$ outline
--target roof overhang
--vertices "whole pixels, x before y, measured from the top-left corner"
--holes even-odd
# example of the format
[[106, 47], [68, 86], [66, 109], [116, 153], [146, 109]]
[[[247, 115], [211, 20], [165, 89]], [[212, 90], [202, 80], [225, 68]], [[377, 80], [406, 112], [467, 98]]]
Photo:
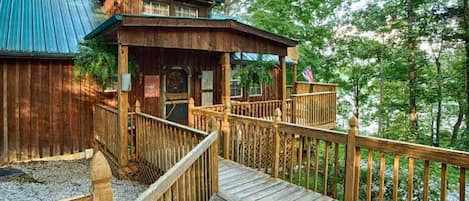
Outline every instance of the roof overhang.
[[186, 18], [136, 15], [114, 15], [88, 34], [85, 39], [103, 38], [110, 43], [116, 43], [133, 46], [141, 46], [171, 48], [192, 49], [227, 52], [243, 52], [264, 53], [282, 55], [286, 55], [286, 49], [298, 45], [297, 41], [244, 24], [231, 19]]

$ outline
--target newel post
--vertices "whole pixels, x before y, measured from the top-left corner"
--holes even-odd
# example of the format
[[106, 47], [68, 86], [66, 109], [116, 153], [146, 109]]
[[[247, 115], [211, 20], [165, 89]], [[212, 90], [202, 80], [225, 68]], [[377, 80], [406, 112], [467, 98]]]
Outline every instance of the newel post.
[[194, 116], [193, 112], [195, 105], [194, 99], [192, 98], [190, 98], [188, 102], [188, 125], [189, 127], [193, 127], [194, 129]]
[[273, 122], [272, 127], [274, 135], [273, 142], [273, 154], [274, 152], [273, 158], [271, 177], [276, 178], [278, 177], [279, 170], [280, 156], [280, 136], [279, 125], [278, 125], [282, 120], [282, 113], [280, 109], [278, 107], [275, 111], [275, 118]]
[[[211, 152], [212, 169], [212, 173], [211, 171], [212, 177], [212, 188], [214, 192], [214, 193], [218, 192], [218, 182], [219, 178], [218, 161], [218, 146], [219, 146], [218, 142], [218, 138], [219, 134], [217, 133], [217, 138], [212, 145], [211, 148], [212, 154]], [[213, 132], [217, 132], [218, 131], [218, 124], [216, 120], [213, 116], [211, 116], [208, 123], [209, 127], [209, 134]]]
[[102, 153], [99, 150], [94, 156], [90, 163], [91, 171], [91, 177], [92, 183], [91, 187], [92, 201], [113, 201], [113, 195], [111, 185], [111, 179], [112, 175], [110, 166]]
[[354, 198], [354, 193], [358, 193], [359, 192], [354, 192], [354, 186], [355, 178], [354, 171], [355, 165], [359, 165], [360, 164], [355, 164], [356, 160], [356, 137], [359, 133], [358, 128], [358, 120], [355, 116], [351, 118], [350, 117], [349, 123], [350, 127], [348, 133], [346, 149], [347, 149], [346, 156], [345, 174], [345, 178], [344, 189], [345, 189], [344, 196], [344, 200], [353, 200]]
[[231, 112], [231, 104], [230, 102], [226, 102], [224, 107], [225, 107], [224, 111], [223, 116], [222, 128], [221, 129], [224, 137], [223, 148], [223, 156], [225, 159], [229, 159], [229, 155], [230, 139], [230, 133], [229, 116]]
[[135, 111], [136, 113], [140, 113], [141, 111], [141, 103], [137, 100], [136, 99], [135, 107]]

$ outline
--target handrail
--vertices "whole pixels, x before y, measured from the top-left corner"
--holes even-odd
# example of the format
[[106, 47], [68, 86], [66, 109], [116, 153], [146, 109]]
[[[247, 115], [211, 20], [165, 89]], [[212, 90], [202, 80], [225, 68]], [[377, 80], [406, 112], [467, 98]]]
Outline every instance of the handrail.
[[146, 118], [161, 122], [165, 124], [179, 128], [202, 135], [202, 136], [206, 136], [207, 135], [205, 132], [195, 129], [191, 127], [179, 124], [163, 119], [156, 117], [140, 112], [136, 112], [136, 114]]
[[320, 85], [329, 86], [338, 86], [338, 84], [330, 83], [315, 82], [311, 83], [309, 82], [298, 81], [295, 83], [306, 84]]
[[217, 140], [218, 136], [217, 131], [213, 132], [188, 153], [171, 168], [161, 177], [154, 183], [135, 200], [140, 201], [146, 200], [144, 201], [156, 200], [160, 199], [171, 186], [182, 176], [199, 157], [211, 147], [213, 143]]
[[335, 94], [338, 92], [334, 91], [327, 91], [325, 92], [314, 92], [310, 93], [296, 94], [292, 94], [291, 97], [296, 97], [311, 96], [318, 95], [331, 94]]
[[97, 106], [108, 111], [112, 112], [117, 114], [118, 112], [119, 111], [115, 108], [112, 108], [112, 107], [101, 104], [96, 104], [96, 106]]
[[435, 147], [405, 142], [385, 139], [365, 136], [356, 136], [356, 143], [357, 147], [390, 153], [401, 155], [404, 155], [410, 157], [437, 162], [454, 165], [462, 167], [469, 169], [469, 152], [466, 152]]

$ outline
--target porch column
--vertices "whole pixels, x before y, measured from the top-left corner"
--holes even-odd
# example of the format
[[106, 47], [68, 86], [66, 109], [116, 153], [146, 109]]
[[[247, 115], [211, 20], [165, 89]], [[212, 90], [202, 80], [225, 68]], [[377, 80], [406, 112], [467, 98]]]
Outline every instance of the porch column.
[[122, 90], [122, 75], [128, 73], [128, 47], [120, 44], [118, 46], [118, 105], [118, 125], [119, 147], [120, 152], [118, 160], [120, 167], [124, 167], [128, 165], [128, 106], [129, 108], [128, 101], [128, 92]]
[[292, 68], [292, 92], [290, 93], [295, 94], [296, 94], [296, 89], [297, 73], [297, 64], [295, 63], [293, 63]]
[[230, 100], [231, 102], [230, 87], [230, 82], [231, 78], [230, 73], [231, 73], [230, 54], [229, 52], [224, 52], [226, 53], [222, 53], [221, 61], [222, 81], [222, 103], [224, 106], [224, 113], [222, 126], [223, 140], [223, 156], [225, 159], [229, 159], [229, 155], [230, 129], [228, 118], [230, 113], [231, 113], [231, 105]]
[[286, 111], [286, 91], [287, 86], [286, 81], [286, 63], [285, 56], [279, 56], [279, 62], [281, 69], [282, 83], [281, 81], [282, 87], [282, 106], [281, 111], [282, 109], [282, 119], [283, 121], [287, 121], [286, 116], [287, 112]]

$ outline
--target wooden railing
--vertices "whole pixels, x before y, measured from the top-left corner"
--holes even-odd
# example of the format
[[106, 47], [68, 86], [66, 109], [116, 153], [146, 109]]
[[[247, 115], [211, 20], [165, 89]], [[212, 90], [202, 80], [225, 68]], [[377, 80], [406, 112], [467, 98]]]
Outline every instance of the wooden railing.
[[213, 131], [207, 136], [202, 132], [137, 112], [137, 137], [138, 141], [137, 146], [137, 159], [155, 171], [161, 170], [162, 176], [137, 198], [137, 200], [203, 200], [208, 201], [218, 190], [218, 145], [217, 140], [218, 136], [218, 132], [214, 130], [215, 126], [215, 121], [211, 121]]
[[[230, 128], [220, 127], [221, 137], [222, 156], [226, 158], [256, 169], [305, 188], [310, 189], [340, 200], [428, 200], [432, 199], [447, 200], [449, 193], [452, 199], [466, 200], [466, 170], [469, 166], [469, 153], [421, 145], [364, 136], [358, 136], [358, 122], [354, 117], [350, 121], [350, 129], [347, 133], [299, 125], [280, 121], [280, 112], [278, 109], [273, 120], [269, 120], [230, 114], [227, 122]], [[213, 111], [208, 115], [216, 117], [218, 121], [224, 122], [224, 116]]]
[[120, 157], [121, 152], [119, 144], [121, 138], [120, 137], [117, 131], [118, 119], [118, 113], [116, 109], [103, 105], [98, 104], [95, 105], [94, 124], [94, 137], [95, 141], [103, 150], [106, 155], [109, 156], [110, 160], [114, 162], [114, 164], [118, 164], [118, 160]]
[[327, 128], [334, 128], [336, 123], [336, 113], [337, 107], [336, 96], [336, 92], [332, 91], [327, 92], [319, 92], [303, 94], [296, 94], [292, 95], [292, 102], [291, 107], [293, 112], [291, 116], [292, 120], [289, 122], [301, 125], [308, 126]]
[[214, 144], [216, 144], [217, 136], [215, 131], [206, 138], [186, 155], [153, 184], [142, 194], [135, 200], [209, 200], [218, 190], [218, 164], [216, 161], [217, 155]]
[[295, 92], [295, 94], [302, 94], [307, 93], [320, 92], [337, 91], [337, 86], [336, 84], [324, 83], [320, 83], [316, 82], [312, 83], [304, 82], [296, 82], [293, 87], [293, 89]]

